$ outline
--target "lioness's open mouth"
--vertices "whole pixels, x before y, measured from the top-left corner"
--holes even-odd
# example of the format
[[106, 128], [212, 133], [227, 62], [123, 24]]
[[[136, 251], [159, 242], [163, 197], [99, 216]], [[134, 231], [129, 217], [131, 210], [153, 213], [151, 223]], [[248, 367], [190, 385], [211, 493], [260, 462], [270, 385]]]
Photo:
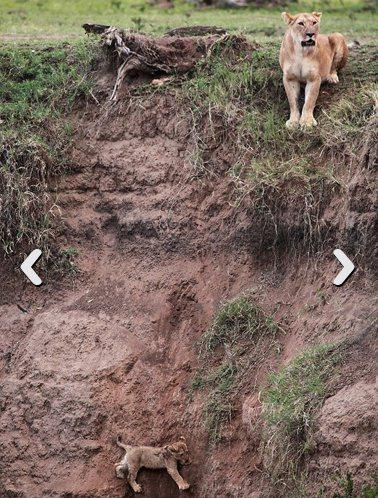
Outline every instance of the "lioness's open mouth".
[[315, 40], [311, 39], [309, 40], [300, 42], [303, 47], [308, 46], [314, 46], [315, 44]]

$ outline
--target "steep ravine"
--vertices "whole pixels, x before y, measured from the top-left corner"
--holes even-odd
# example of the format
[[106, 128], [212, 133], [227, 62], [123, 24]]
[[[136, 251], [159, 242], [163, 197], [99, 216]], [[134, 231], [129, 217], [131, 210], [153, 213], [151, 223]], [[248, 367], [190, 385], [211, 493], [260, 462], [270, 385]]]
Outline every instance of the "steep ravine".
[[[259, 388], [250, 378], [251, 390], [242, 394], [230, 429], [217, 449], [208, 445], [199, 402], [189, 402], [187, 386], [197, 364], [196, 341], [205, 330], [220, 302], [252, 288], [257, 302], [275, 316], [285, 330], [280, 359], [273, 350], [268, 364], [284, 363], [305, 345], [361, 336], [345, 384], [372, 383], [374, 359], [367, 354], [371, 347], [370, 330], [372, 303], [371, 283], [366, 272], [358, 273], [340, 289], [330, 284], [339, 267], [332, 257], [333, 246], [314, 263], [305, 253], [291, 261], [284, 252], [274, 253], [260, 243], [253, 219], [243, 206], [234, 206], [231, 180], [226, 172], [233, 158], [213, 150], [220, 172], [211, 178], [197, 177], [189, 160], [191, 148], [189, 123], [182, 118], [171, 94], [140, 101], [99, 123], [95, 110], [74, 118], [79, 131], [73, 154], [71, 172], [58, 182], [59, 200], [66, 227], [59, 243], [78, 249], [76, 263], [81, 272], [74, 278], [61, 280], [44, 273], [44, 286], [35, 289], [9, 265], [4, 267], [7, 283], [1, 296], [0, 379], [0, 496], [29, 498], [56, 497], [85, 498], [133, 496], [126, 483], [115, 478], [114, 465], [121, 455], [113, 440], [118, 433], [129, 443], [163, 444], [185, 434], [194, 461], [182, 471], [191, 484], [191, 490], [181, 494], [200, 498], [275, 496], [262, 474], [256, 438], [248, 418], [248, 404]], [[139, 478], [147, 498], [179, 497], [177, 487], [165, 472], [142, 471]], [[330, 437], [325, 427], [322, 437], [325, 445]], [[23, 313], [16, 305], [20, 304], [29, 311]], [[263, 370], [257, 382], [265, 380]], [[319, 299], [319, 288], [326, 299]], [[337, 421], [344, 426], [340, 413]]]

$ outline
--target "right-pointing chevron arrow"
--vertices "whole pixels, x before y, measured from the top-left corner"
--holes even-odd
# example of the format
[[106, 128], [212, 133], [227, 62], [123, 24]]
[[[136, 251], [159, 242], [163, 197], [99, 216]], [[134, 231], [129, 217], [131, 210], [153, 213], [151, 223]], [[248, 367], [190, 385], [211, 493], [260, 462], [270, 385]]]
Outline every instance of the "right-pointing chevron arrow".
[[333, 281], [333, 284], [337, 286], [341, 286], [352, 273], [354, 271], [355, 267], [351, 260], [347, 257], [343, 251], [339, 249], [336, 249], [332, 252], [335, 256], [343, 266], [343, 269], [341, 270]]

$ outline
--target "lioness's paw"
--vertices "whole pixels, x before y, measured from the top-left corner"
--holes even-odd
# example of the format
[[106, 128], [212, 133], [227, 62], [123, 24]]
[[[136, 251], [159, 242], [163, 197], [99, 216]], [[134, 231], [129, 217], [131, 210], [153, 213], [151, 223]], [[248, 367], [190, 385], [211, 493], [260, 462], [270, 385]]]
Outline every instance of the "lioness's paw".
[[140, 493], [142, 492], [142, 488], [141, 485], [137, 484], [134, 484], [133, 489], [135, 493]]
[[317, 121], [312, 117], [310, 118], [301, 118], [300, 123], [301, 128], [308, 129], [317, 126]]
[[180, 490], [184, 490], [189, 489], [190, 485], [190, 484], [186, 482], [182, 484], [179, 487]]
[[294, 129], [298, 127], [299, 126], [299, 122], [298, 120], [294, 120], [290, 119], [286, 121], [286, 128], [289, 129]]
[[331, 74], [325, 80], [329, 83], [335, 84], [339, 83], [339, 79], [337, 74], [335, 73]]

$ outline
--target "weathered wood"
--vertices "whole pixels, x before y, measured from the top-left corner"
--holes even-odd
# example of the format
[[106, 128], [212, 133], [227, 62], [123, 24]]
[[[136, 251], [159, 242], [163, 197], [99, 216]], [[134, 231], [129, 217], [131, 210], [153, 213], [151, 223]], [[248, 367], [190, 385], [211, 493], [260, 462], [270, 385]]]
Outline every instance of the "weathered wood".
[[82, 26], [87, 33], [97, 34], [101, 34], [107, 29], [111, 26], [107, 25], [105, 25], [89, 23], [86, 23], [82, 25]]

